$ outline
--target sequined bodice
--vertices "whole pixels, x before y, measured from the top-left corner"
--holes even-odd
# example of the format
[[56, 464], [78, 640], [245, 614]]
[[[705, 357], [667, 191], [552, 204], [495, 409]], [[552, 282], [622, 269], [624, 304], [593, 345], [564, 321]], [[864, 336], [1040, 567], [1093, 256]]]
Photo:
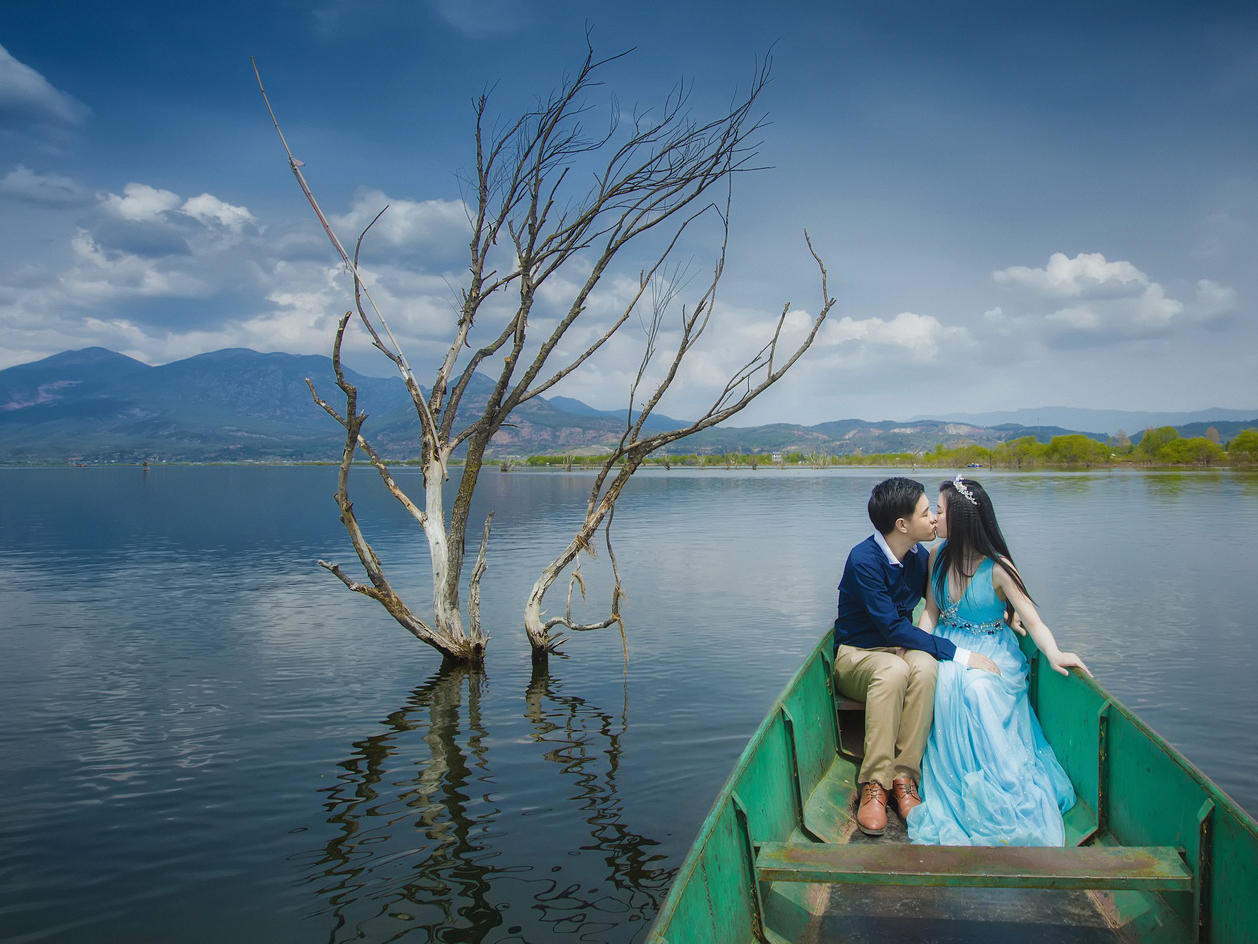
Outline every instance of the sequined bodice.
[[980, 634], [993, 634], [1001, 631], [1005, 627], [1004, 618], [1005, 604], [997, 596], [991, 579], [994, 562], [986, 557], [978, 566], [959, 600], [952, 600], [948, 583], [948, 575], [938, 566], [939, 558], [937, 554], [933, 588], [936, 601], [940, 608], [940, 624], [954, 630], [960, 630]]

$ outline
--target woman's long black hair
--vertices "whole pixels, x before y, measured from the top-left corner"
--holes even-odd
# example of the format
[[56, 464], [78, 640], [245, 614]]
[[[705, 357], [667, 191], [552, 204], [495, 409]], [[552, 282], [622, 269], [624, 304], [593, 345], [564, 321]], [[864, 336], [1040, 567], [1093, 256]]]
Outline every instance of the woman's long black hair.
[[[1000, 529], [989, 495], [976, 480], [965, 478], [959, 478], [972, 500], [960, 492], [952, 479], [941, 483], [939, 492], [947, 498], [947, 539], [936, 557], [936, 598], [941, 608], [950, 601], [946, 598], [938, 599], [945, 589], [944, 577], [955, 561], [957, 572], [968, 580], [974, 576], [973, 572], [966, 573], [963, 566], [965, 561], [976, 556], [989, 557], [1011, 577], [1019, 589], [1030, 599], [1029, 594], [1015, 566], [1003, 534]], [[1006, 618], [1013, 617], [1013, 608], [1011, 602], [1006, 604]]]

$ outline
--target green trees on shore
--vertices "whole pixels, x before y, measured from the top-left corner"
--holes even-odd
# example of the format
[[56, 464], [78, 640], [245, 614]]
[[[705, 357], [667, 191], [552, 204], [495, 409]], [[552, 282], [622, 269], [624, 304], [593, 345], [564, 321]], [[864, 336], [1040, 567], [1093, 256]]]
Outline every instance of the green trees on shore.
[[1216, 430], [1213, 437], [1204, 436], [1189, 438], [1181, 438], [1173, 427], [1166, 426], [1147, 430], [1133, 448], [1131, 456], [1135, 461], [1145, 464], [1174, 465], [1211, 465], [1222, 461], [1227, 457], [1224, 450], [1218, 443]]
[[1258, 463], [1258, 429], [1250, 428], [1242, 431], [1229, 443], [1227, 451], [1229, 461], [1235, 464], [1253, 464]]
[[[1172, 426], [1144, 430], [1134, 441], [1121, 431], [1105, 443], [1082, 434], [1061, 434], [1044, 443], [1029, 435], [990, 447], [971, 443], [948, 448], [941, 443], [928, 453], [869, 453], [838, 455], [819, 453], [787, 452], [770, 454], [732, 453], [657, 455], [648, 458], [648, 464], [667, 467], [752, 468], [777, 465], [823, 467], [864, 465], [955, 468], [976, 467], [1020, 469], [1043, 467], [1083, 468], [1112, 465], [1170, 466], [1258, 465], [1258, 429], [1250, 428], [1238, 433], [1230, 443], [1221, 443], [1213, 427], [1203, 436], [1182, 438]], [[529, 458], [528, 466], [569, 468], [597, 462], [597, 457], [569, 455], [546, 455]]]

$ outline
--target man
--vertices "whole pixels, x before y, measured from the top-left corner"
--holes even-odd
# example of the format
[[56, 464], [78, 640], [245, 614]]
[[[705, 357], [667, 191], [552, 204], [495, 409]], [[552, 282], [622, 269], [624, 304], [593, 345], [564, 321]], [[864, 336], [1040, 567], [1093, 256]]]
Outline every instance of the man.
[[838, 612], [835, 624], [835, 678], [841, 694], [866, 703], [866, 720], [863, 763], [858, 778], [862, 790], [856, 823], [866, 835], [881, 836], [887, 824], [886, 809], [889, 792], [902, 819], [921, 802], [918, 793], [921, 760], [932, 720], [937, 661], [953, 659], [970, 667], [999, 672], [992, 660], [920, 629], [912, 623], [912, 613], [927, 591], [929, 552], [918, 543], [935, 539], [936, 519], [921, 483], [900, 476], [882, 481], [872, 490], [867, 509], [876, 533], [850, 550], [838, 590]]

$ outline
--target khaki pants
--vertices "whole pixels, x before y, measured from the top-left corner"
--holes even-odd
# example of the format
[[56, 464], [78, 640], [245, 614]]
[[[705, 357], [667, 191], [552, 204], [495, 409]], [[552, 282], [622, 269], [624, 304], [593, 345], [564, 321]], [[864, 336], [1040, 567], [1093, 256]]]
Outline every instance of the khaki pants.
[[894, 778], [905, 776], [919, 782], [921, 760], [933, 718], [934, 689], [938, 669], [936, 659], [924, 651], [901, 648], [861, 648], [840, 644], [835, 662], [836, 685], [844, 696], [865, 702], [866, 708], [864, 755], [858, 782], [876, 781], [889, 791]]

